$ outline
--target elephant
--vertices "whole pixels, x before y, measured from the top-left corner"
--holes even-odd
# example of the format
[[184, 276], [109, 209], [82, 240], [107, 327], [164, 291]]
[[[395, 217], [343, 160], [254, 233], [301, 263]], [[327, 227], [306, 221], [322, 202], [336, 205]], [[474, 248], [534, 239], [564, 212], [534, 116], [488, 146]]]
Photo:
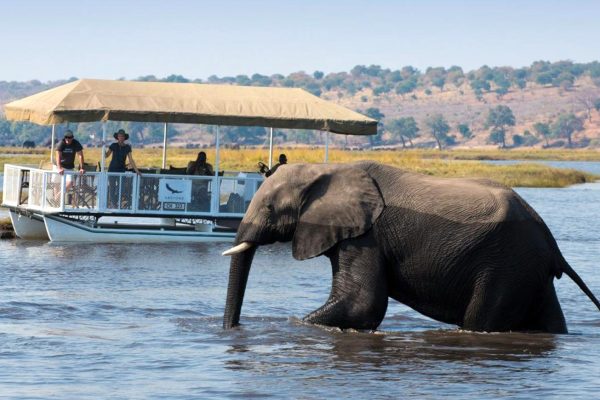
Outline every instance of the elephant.
[[346, 329], [376, 330], [385, 316], [390, 297], [429, 317], [471, 331], [522, 331], [568, 333], [566, 322], [554, 288], [554, 278], [559, 279], [565, 272], [600, 310], [600, 303], [583, 281], [564, 259], [549, 229], [538, 214], [512, 189], [488, 179], [442, 178], [416, 173], [369, 161], [347, 164], [298, 164], [284, 165], [260, 186], [240, 223], [233, 247], [222, 254], [231, 256], [229, 278], [223, 324], [225, 330], [238, 325], [248, 277], [257, 246], [291, 241], [293, 258], [302, 260], [323, 255], [330, 259], [332, 270], [332, 289], [325, 304], [303, 318], [304, 322]]

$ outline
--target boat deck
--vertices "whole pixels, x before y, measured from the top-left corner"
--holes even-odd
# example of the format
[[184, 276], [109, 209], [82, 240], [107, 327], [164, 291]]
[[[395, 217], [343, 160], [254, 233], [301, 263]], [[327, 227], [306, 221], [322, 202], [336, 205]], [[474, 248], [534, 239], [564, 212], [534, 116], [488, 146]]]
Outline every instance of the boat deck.
[[[15, 215], [21, 215], [33, 220], [26, 224], [34, 224], [34, 220], [43, 220], [49, 237], [53, 240], [46, 218], [51, 217], [54, 226], [59, 222], [66, 226], [78, 227], [83, 231], [105, 232], [109, 227], [111, 231], [124, 233], [156, 231], [176, 236], [176, 232], [191, 232], [201, 236], [211, 234], [216, 238], [226, 234], [229, 239], [246, 211], [251, 200], [264, 178], [258, 173], [238, 173], [221, 176], [195, 176], [175, 174], [159, 170], [144, 173], [140, 176], [133, 173], [111, 173], [89, 172], [82, 174], [67, 172], [61, 175], [54, 171], [31, 167], [6, 164], [4, 172], [3, 205], [11, 210], [11, 217], [19, 236]], [[151, 222], [120, 223], [116, 221], [105, 222], [106, 217], [132, 217], [145, 219]]]

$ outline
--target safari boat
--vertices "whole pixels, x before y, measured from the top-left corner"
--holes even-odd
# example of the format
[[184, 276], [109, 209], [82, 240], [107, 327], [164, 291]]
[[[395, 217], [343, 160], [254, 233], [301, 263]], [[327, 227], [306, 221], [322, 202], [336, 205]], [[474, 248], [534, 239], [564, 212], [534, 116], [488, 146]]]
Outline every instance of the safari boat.
[[[182, 83], [137, 82], [82, 79], [4, 105], [6, 118], [11, 121], [23, 121], [52, 126], [52, 144], [50, 162], [45, 165], [4, 165], [3, 206], [8, 208], [15, 232], [20, 238], [48, 240], [62, 242], [178, 242], [231, 241], [251, 200], [264, 178], [258, 173], [219, 170], [220, 125], [270, 127], [269, 168], [273, 158], [273, 129], [308, 129], [326, 131], [325, 163], [328, 157], [329, 133], [360, 135], [377, 134], [377, 121], [296, 88], [251, 87]], [[108, 173], [104, 157], [107, 140], [106, 121], [164, 122], [162, 168], [144, 170], [141, 176], [131, 173]], [[191, 176], [178, 169], [167, 168], [168, 126], [171, 122], [216, 125], [215, 176]], [[97, 168], [93, 167], [83, 175], [66, 171], [62, 176], [51, 169], [54, 162], [55, 128], [58, 123], [102, 121], [102, 159]]]

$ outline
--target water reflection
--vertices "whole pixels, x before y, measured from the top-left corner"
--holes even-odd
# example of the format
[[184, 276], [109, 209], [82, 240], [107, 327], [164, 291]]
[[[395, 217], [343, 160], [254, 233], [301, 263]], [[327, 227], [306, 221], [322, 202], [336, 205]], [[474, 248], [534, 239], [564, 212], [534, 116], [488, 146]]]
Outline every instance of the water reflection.
[[557, 350], [557, 336], [548, 334], [506, 333], [476, 333], [454, 330], [441, 330], [409, 332], [343, 332], [335, 329], [305, 325], [293, 321], [285, 323], [273, 320], [262, 326], [266, 322], [255, 320], [251, 324], [227, 332], [222, 339], [228, 343], [227, 353], [233, 356], [227, 363], [228, 368], [250, 370], [255, 368], [264, 369], [265, 358], [274, 357], [278, 359], [278, 369], [288, 364], [300, 365], [304, 368], [316, 368], [326, 363], [337, 370], [352, 369], [359, 365], [361, 370], [392, 368], [397, 371], [412, 370], [419, 365], [440, 361], [470, 365], [474, 363], [497, 362], [519, 363], [550, 356]]

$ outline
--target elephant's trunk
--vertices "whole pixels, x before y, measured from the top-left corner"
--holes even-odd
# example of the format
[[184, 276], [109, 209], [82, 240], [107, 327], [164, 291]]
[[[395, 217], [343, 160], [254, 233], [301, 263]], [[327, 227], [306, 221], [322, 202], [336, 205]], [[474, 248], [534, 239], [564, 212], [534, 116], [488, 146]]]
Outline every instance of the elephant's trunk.
[[254, 246], [247, 250], [233, 255], [230, 264], [230, 269], [226, 303], [224, 314], [223, 325], [223, 329], [229, 329], [238, 326], [248, 277], [250, 269], [256, 249]]

